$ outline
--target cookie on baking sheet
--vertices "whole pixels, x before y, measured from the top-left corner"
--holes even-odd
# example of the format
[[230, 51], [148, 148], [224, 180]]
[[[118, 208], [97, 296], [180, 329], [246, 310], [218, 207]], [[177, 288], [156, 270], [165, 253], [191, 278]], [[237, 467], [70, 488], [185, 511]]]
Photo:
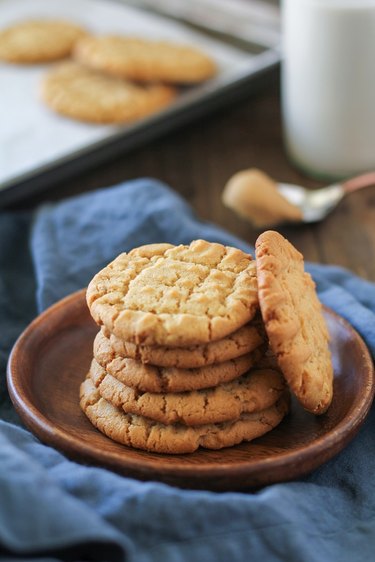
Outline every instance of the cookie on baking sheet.
[[278, 232], [268, 231], [260, 235], [256, 242], [256, 261], [257, 265], [259, 298], [262, 315], [270, 344], [280, 367], [291, 389], [305, 409], [315, 414], [323, 414], [331, 403], [333, 392], [333, 367], [328, 343], [329, 335], [322, 312], [322, 306], [317, 296], [314, 283], [310, 275], [304, 271], [303, 256], [284, 238]]
[[251, 352], [231, 360], [190, 369], [174, 367], [163, 367], [145, 364], [140, 361], [115, 355], [109, 343], [100, 330], [94, 341], [94, 357], [104, 370], [124, 384], [141, 391], [156, 392], [179, 392], [202, 389], [228, 382], [242, 375], [260, 360], [265, 350], [265, 345], [260, 346]]
[[47, 62], [60, 59], [69, 56], [77, 40], [86, 36], [86, 31], [81, 27], [70, 22], [62, 20], [49, 20], [29, 20], [16, 23], [0, 31], [0, 60], [15, 63], [27, 64]]
[[75, 47], [74, 55], [77, 60], [88, 67], [119, 77], [142, 82], [164, 82], [180, 84], [188, 84], [200, 82], [213, 76], [216, 72], [216, 64], [209, 56], [194, 47], [159, 41], [153, 41], [145, 39], [109, 35], [83, 38]]
[[251, 320], [259, 309], [255, 263], [250, 255], [238, 249], [197, 239], [189, 245], [150, 244], [119, 255], [115, 260], [94, 276], [87, 289], [87, 303], [94, 320], [120, 339], [144, 345], [159, 345], [171, 347], [182, 347], [203, 344], [223, 338]]
[[104, 399], [89, 377], [82, 384], [80, 388], [80, 407], [94, 426], [111, 439], [125, 445], [151, 452], [177, 454], [194, 452], [199, 446], [210, 449], [219, 449], [238, 444], [243, 441], [250, 441], [268, 432], [278, 425], [289, 410], [289, 398], [287, 394], [283, 395], [276, 404], [258, 413], [244, 414], [239, 420], [216, 424], [209, 424], [193, 427], [188, 427], [181, 424], [165, 425], [137, 415], [127, 414]]
[[94, 352], [102, 365], [114, 360], [115, 356], [134, 359], [143, 363], [163, 367], [176, 367], [180, 369], [191, 369], [228, 361], [252, 352], [262, 344], [265, 340], [264, 327], [262, 322], [252, 321], [224, 338], [202, 345], [176, 348], [171, 348], [160, 346], [154, 346], [140, 345], [120, 339], [103, 328], [94, 341]]
[[88, 69], [74, 62], [65, 62], [49, 71], [42, 83], [42, 97], [45, 103], [56, 112], [73, 119], [95, 123], [125, 123], [140, 119], [161, 109], [171, 103], [175, 96], [175, 90], [167, 86], [154, 84], [145, 86], [136, 85], [117, 78], [102, 75], [94, 70]]
[[240, 418], [242, 414], [260, 411], [273, 405], [285, 390], [285, 380], [279, 371], [265, 370], [252, 370], [230, 382], [209, 388], [185, 392], [169, 393], [161, 393], [143, 392], [125, 385], [117, 379], [107, 373], [93, 360], [90, 370], [90, 376], [97, 387], [102, 397], [117, 407], [122, 407], [126, 413], [140, 415], [167, 425], [178, 423], [191, 426], [235, 420]]

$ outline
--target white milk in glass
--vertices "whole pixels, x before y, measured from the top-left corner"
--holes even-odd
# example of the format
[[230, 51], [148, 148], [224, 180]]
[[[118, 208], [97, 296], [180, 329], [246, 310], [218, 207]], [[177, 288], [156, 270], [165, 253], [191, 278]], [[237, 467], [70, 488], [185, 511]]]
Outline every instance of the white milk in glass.
[[366, 170], [375, 169], [375, 0], [283, 0], [282, 6], [283, 30], [282, 99], [284, 133], [286, 150], [295, 164], [314, 176], [330, 178], [349, 176]]

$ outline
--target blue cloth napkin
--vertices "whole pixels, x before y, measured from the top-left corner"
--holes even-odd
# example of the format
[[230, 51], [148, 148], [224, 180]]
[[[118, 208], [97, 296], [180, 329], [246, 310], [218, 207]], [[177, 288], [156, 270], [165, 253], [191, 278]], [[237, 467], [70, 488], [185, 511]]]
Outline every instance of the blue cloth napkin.
[[[188, 205], [170, 189], [155, 180], [143, 179], [43, 207], [33, 214], [1, 213], [0, 218], [0, 362], [2, 378], [0, 388], [0, 560], [42, 561], [69, 560], [196, 562], [286, 561], [291, 562], [354, 562], [374, 560], [375, 552], [375, 416], [373, 409], [357, 437], [339, 455], [307, 477], [293, 482], [269, 486], [255, 493], [219, 493], [183, 490], [154, 482], [141, 482], [116, 475], [108, 471], [71, 462], [58, 452], [44, 445], [22, 428], [8, 398], [5, 386], [5, 367], [10, 348], [19, 333], [35, 315], [65, 295], [86, 285], [95, 272], [121, 252], [142, 244], [160, 241], [185, 244], [198, 237], [250, 249], [248, 245], [216, 227], [198, 220]], [[362, 335], [375, 356], [375, 286], [339, 268], [309, 265], [323, 302], [348, 319]]]

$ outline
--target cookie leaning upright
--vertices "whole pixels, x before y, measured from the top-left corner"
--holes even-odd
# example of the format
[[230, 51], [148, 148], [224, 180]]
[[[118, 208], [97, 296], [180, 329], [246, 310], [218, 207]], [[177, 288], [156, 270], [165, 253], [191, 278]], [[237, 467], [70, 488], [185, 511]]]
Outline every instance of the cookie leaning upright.
[[252, 319], [259, 307], [257, 289], [256, 266], [250, 255], [234, 248], [197, 239], [189, 245], [151, 244], [123, 253], [94, 277], [87, 288], [87, 304], [94, 319], [99, 325], [103, 325], [116, 336], [126, 341], [148, 345], [180, 346], [199, 345], [225, 337]]
[[268, 231], [260, 235], [256, 242], [256, 257], [260, 308], [270, 344], [289, 386], [302, 405], [309, 411], [316, 414], [323, 414], [331, 403], [333, 391], [333, 368], [328, 344], [329, 336], [322, 312], [322, 306], [317, 296], [314, 283], [310, 275], [304, 271], [303, 256], [284, 238], [278, 232]]

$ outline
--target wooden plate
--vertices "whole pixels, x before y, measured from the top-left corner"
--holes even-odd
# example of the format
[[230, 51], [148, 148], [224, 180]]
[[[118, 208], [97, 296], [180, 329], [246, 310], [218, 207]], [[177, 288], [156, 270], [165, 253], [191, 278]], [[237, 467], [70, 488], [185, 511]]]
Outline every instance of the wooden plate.
[[349, 324], [330, 310], [324, 309], [331, 336], [335, 375], [333, 403], [326, 414], [316, 417], [306, 412], [294, 400], [291, 413], [274, 431], [252, 442], [218, 451], [200, 450], [192, 454], [174, 456], [148, 453], [117, 444], [95, 429], [80, 410], [78, 400], [79, 385], [86, 375], [91, 361], [93, 339], [98, 329], [88, 314], [83, 290], [69, 296], [47, 310], [33, 321], [16, 342], [10, 357], [8, 367], [8, 387], [13, 402], [24, 423], [43, 441], [62, 451], [75, 460], [108, 468], [123, 474], [141, 479], [157, 480], [184, 487], [224, 490], [252, 487], [293, 479], [311, 471], [334, 456], [354, 437], [368, 412], [374, 395], [374, 375], [371, 357], [362, 339]]

